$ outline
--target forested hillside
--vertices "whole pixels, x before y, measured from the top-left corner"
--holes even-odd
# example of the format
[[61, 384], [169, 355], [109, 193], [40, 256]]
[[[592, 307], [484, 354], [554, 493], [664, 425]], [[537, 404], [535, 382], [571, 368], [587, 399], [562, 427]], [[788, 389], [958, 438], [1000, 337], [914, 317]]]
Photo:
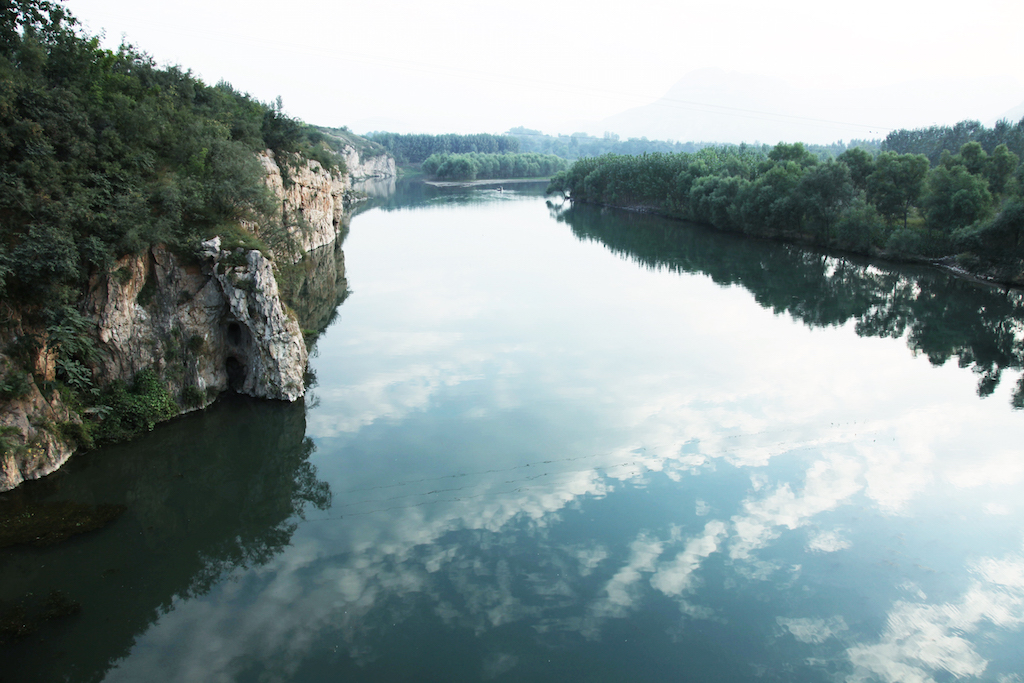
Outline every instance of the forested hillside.
[[[610, 155], [579, 160], [566, 172], [555, 175], [548, 190], [581, 201], [650, 211], [747, 234], [791, 239], [862, 253], [875, 253], [904, 258], [958, 256], [959, 266], [1005, 281], [1021, 282], [1024, 246], [1024, 175], [1019, 156], [1010, 149], [1024, 128], [1024, 121], [1014, 125], [1002, 124], [993, 131], [977, 129], [976, 139], [938, 153], [933, 164], [925, 154], [883, 151], [875, 155], [861, 148], [848, 149], [836, 158], [823, 160], [800, 144], [780, 144], [768, 151], [743, 145], [706, 148], [693, 154]], [[886, 141], [889, 147], [904, 139], [925, 140], [930, 151], [939, 146], [943, 136], [900, 132]]]
[[42, 0], [17, 0], [6, 3], [0, 22], [0, 280], [0, 296], [22, 307], [38, 306], [37, 316], [61, 316], [61, 306], [75, 301], [89, 274], [109, 268], [115, 257], [161, 242], [186, 250], [229, 223], [257, 219], [271, 208], [256, 151], [270, 148], [286, 159], [296, 151], [332, 166], [335, 158], [320, 146], [324, 135], [283, 115], [279, 107], [262, 104], [222, 83], [209, 87], [180, 68], [158, 69], [150, 58], [128, 45], [115, 52], [99, 48], [98, 40], [78, 34], [75, 21], [60, 5]]
[[[180, 68], [158, 68], [150, 57], [128, 45], [114, 51], [100, 48], [98, 39], [83, 34], [64, 7], [48, 0], [12, 0], [0, 8], [0, 402], [29, 401], [24, 410], [52, 413], [31, 427], [20, 418], [0, 428], [0, 455], [31, 430], [52, 430], [66, 441], [87, 445], [96, 438], [122, 438], [205, 400], [202, 395], [171, 396], [155, 370], [141, 370], [130, 385], [118, 380], [105, 387], [97, 378], [100, 355], [96, 321], [86, 314], [87, 293], [112, 277], [123, 285], [137, 275], [117, 260], [158, 246], [184, 264], [194, 264], [201, 255], [200, 241], [221, 235], [223, 248], [268, 249], [253, 232], [272, 238], [287, 231], [257, 152], [271, 149], [284, 184], [312, 158], [328, 169], [340, 170], [339, 139], [283, 115], [280, 102], [265, 105], [223, 83], [211, 87]], [[202, 335], [186, 340], [169, 339], [168, 359], [175, 360], [178, 346], [196, 356], [205, 345]], [[135, 301], [144, 307], [156, 286], [145, 272], [146, 284]], [[96, 419], [82, 423], [68, 413], [85, 410]], [[22, 442], [18, 452], [27, 453], [33, 446]], [[236, 266], [247, 262], [243, 253], [238, 253]]]

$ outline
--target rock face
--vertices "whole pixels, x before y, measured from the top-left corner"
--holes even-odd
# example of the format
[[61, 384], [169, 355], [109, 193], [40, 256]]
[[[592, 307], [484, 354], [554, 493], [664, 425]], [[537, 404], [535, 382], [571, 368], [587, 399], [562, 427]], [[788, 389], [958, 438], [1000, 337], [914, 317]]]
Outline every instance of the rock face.
[[397, 174], [397, 166], [394, 158], [389, 155], [385, 154], [364, 158], [360, 158], [358, 151], [353, 146], [345, 146], [343, 153], [349, 175], [352, 180], [360, 180], [370, 178], [394, 178]]
[[[276, 256], [296, 262], [306, 254], [334, 242], [347, 206], [355, 199], [352, 182], [372, 178], [395, 178], [396, 166], [393, 157], [383, 155], [362, 159], [355, 147], [345, 146], [342, 154], [348, 171], [343, 174], [332, 173], [323, 168], [319, 162], [311, 161], [298, 165], [277, 159], [271, 150], [266, 150], [258, 156], [265, 170], [267, 185], [280, 200], [281, 204], [273, 228], [269, 230], [258, 225], [248, 226], [273, 248]], [[279, 225], [284, 225], [286, 237], [280, 240], [274, 233]]]
[[[26, 394], [10, 401], [0, 404], [0, 425], [4, 430], [4, 449], [0, 457], [0, 491], [11, 489], [27, 479], [34, 479], [47, 475], [59, 468], [72, 454], [73, 449], [61, 433], [61, 425], [80, 424], [82, 420], [66, 407], [55, 390], [46, 398], [34, 383], [29, 383]], [[8, 358], [2, 357], [2, 365], [9, 365]]]
[[85, 304], [86, 311], [96, 319], [102, 359], [97, 372], [100, 385], [116, 379], [128, 381], [140, 370], [154, 367], [165, 380], [172, 395], [178, 397], [187, 410], [206, 406], [221, 392], [229, 389], [252, 396], [292, 401], [304, 395], [303, 375], [308, 354], [297, 321], [286, 316], [270, 261], [257, 250], [221, 251], [219, 237], [205, 242], [201, 263], [184, 268], [175, 256], [159, 245], [146, 253], [123, 258], [119, 270], [94, 282]]
[[344, 212], [345, 200], [351, 188], [351, 182], [348, 176], [328, 173], [316, 160], [297, 167], [287, 166], [287, 180], [271, 149], [267, 150], [258, 156], [266, 173], [267, 185], [280, 201], [280, 208], [273, 229], [283, 226], [286, 232], [285, 240], [275, 239], [270, 230], [253, 225], [253, 231], [273, 246], [279, 257], [286, 258], [293, 262], [300, 260], [304, 254], [332, 243], [336, 239], [338, 225]]
[[[395, 176], [394, 159], [383, 155], [362, 162], [354, 148], [344, 150], [348, 174], [331, 174], [315, 161], [287, 164], [284, 172], [270, 150], [260, 154], [268, 186], [280, 200], [279, 212], [264, 223], [243, 225], [269, 245], [272, 255], [240, 248], [223, 250], [219, 237], [203, 243], [201, 253], [186, 263], [162, 246], [122, 258], [110, 272], [94, 276], [78, 310], [95, 321], [99, 360], [92, 369], [92, 382], [98, 387], [115, 380], [129, 382], [141, 370], [154, 368], [183, 412], [204, 408], [227, 390], [262, 398], [295, 401], [304, 395], [307, 354], [302, 327], [321, 329], [347, 292], [339, 235], [346, 231], [350, 215], [346, 206], [353, 201], [352, 178]], [[0, 353], [0, 374], [7, 392], [12, 377], [25, 377], [25, 388], [16, 398], [0, 401], [0, 492], [55, 471], [70, 457], [83, 418], [67, 407], [55, 390], [48, 396], [6, 356]], [[58, 355], [44, 347], [31, 363], [38, 378], [52, 382]], [[291, 272], [282, 293], [277, 278], [284, 265]], [[43, 331], [19, 332], [15, 336], [45, 338]], [[289, 295], [296, 304], [294, 313], [283, 303]]]

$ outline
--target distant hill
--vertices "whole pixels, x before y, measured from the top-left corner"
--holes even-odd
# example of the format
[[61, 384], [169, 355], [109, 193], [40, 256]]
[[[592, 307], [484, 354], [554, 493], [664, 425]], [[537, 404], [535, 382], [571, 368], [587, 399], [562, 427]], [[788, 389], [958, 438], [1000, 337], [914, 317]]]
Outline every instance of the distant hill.
[[762, 143], [774, 144], [780, 141], [814, 143], [826, 143], [839, 140], [882, 138], [892, 129], [951, 124], [964, 119], [993, 120], [1024, 95], [987, 79], [953, 82], [923, 81], [853, 90], [830, 89], [827, 83], [815, 88], [797, 87], [779, 79], [707, 68], [691, 72], [679, 81], [657, 102], [611, 116], [594, 125], [594, 132], [610, 131], [625, 137], [647, 137], [651, 139]]
[[990, 126], [999, 120], [1006, 120], [1010, 122], [1017, 122], [1024, 118], [1024, 100], [1021, 103], [1011, 109], [1008, 110], [989, 122]]

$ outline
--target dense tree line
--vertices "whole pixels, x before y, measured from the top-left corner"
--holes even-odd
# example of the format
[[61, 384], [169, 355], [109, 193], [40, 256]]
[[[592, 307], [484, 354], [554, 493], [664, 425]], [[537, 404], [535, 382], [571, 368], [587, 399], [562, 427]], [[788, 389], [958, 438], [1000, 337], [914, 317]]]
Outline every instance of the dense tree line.
[[549, 188], [574, 200], [646, 210], [738, 232], [800, 240], [857, 252], [936, 257], [967, 252], [989, 263], [998, 261], [1017, 268], [1024, 255], [1024, 174], [1019, 157], [1002, 142], [989, 153], [977, 142], [968, 142], [953, 153], [944, 152], [933, 166], [925, 155], [884, 151], [874, 155], [860, 147], [847, 150], [834, 159], [822, 160], [799, 143], [780, 144], [769, 150], [744, 146], [706, 148], [692, 154], [609, 155], [578, 160], [569, 170], [554, 177]]
[[902, 129], [891, 132], [882, 143], [882, 150], [904, 154], [924, 154], [933, 165], [940, 163], [943, 152], [959, 150], [966, 143], [977, 142], [986, 153], [992, 154], [999, 145], [1006, 145], [1007, 149], [1019, 158], [1024, 158], [1024, 118], [1015, 124], [1005, 120], [998, 121], [992, 128], [988, 128], [977, 121], [969, 120], [960, 122], [953, 126], [935, 126], [919, 129]]
[[[707, 147], [722, 146], [711, 142], [682, 142], [649, 140], [645, 137], [623, 140], [616, 133], [606, 132], [601, 138], [580, 132], [567, 135], [552, 136], [525, 127], [515, 127], [505, 134], [519, 139], [521, 151], [551, 154], [571, 160], [608, 154], [625, 155], [634, 155], [658, 153], [694, 153]], [[859, 147], [874, 151], [879, 149], [882, 140], [854, 140], [847, 144], [841, 141], [828, 145], [808, 145], [807, 149], [823, 158], [835, 157], [849, 149]], [[771, 148], [765, 144], [762, 149], [767, 153]]]
[[366, 137], [370, 140], [379, 144], [401, 164], [420, 164], [433, 154], [464, 154], [473, 153], [494, 154], [515, 153], [520, 151], [518, 140], [512, 137], [487, 134], [472, 134], [468, 135], [450, 134], [435, 135], [425, 134], [401, 134], [385, 132], [371, 132]]
[[536, 154], [492, 154], [471, 153], [467, 154], [433, 154], [422, 163], [423, 171], [434, 178], [442, 180], [467, 180], [513, 178], [544, 178], [567, 169], [568, 165], [567, 161], [556, 156]]

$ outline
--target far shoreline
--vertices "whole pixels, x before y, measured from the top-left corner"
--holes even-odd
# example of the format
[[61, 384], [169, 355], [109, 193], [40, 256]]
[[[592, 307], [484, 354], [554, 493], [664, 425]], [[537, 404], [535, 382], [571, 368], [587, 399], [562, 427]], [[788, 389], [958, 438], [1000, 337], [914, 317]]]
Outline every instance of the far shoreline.
[[439, 181], [427, 180], [423, 181], [425, 184], [436, 187], [468, 187], [486, 185], [499, 185], [550, 182], [550, 177], [543, 177], [541, 178], [524, 178], [502, 179], [487, 179], [468, 181]]

